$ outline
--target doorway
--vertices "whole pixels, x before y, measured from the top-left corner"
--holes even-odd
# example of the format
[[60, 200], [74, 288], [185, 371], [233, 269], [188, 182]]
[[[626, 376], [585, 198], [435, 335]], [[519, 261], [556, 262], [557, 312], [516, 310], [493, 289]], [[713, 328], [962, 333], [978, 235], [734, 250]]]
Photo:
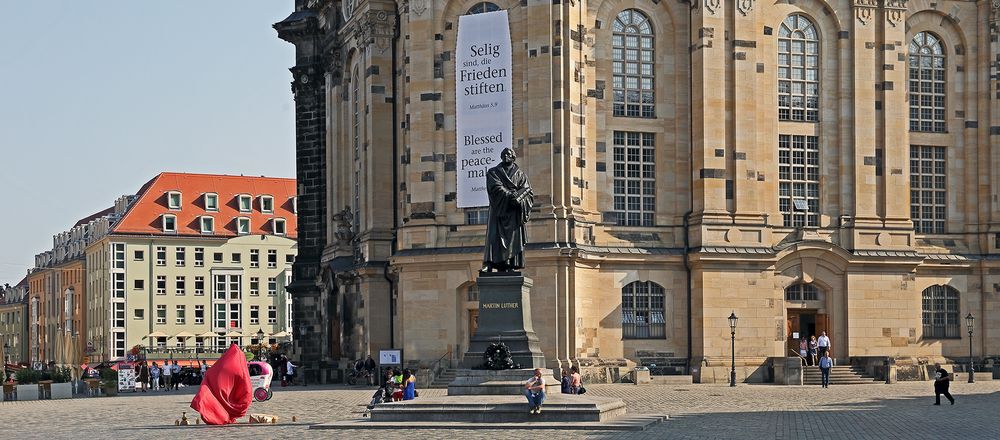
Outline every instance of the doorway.
[[796, 310], [787, 310], [787, 316], [786, 327], [787, 331], [786, 340], [788, 351], [785, 356], [796, 356], [800, 354], [800, 340], [809, 341], [811, 336], [818, 336], [824, 331], [829, 332], [827, 315], [810, 309], [798, 309]]

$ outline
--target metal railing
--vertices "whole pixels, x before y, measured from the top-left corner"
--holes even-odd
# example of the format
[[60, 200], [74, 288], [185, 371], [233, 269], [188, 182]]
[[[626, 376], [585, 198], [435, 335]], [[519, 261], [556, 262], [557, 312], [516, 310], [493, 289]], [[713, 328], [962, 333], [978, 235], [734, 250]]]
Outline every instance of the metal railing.
[[440, 357], [434, 362], [430, 366], [430, 371], [431, 381], [436, 380], [440, 373], [446, 369], [442, 366], [443, 362], [447, 359], [450, 363], [452, 352], [450, 345], [448, 351]]

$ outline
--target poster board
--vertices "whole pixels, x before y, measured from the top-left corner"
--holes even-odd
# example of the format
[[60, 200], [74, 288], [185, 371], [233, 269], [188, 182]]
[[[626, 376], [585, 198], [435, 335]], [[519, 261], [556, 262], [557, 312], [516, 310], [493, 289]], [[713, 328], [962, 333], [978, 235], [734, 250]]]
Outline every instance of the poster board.
[[391, 365], [396, 366], [402, 366], [402, 361], [401, 350], [397, 349], [392, 349], [388, 350], [379, 350], [379, 365], [383, 366], [387, 366]]
[[119, 391], [134, 391], [136, 386], [136, 379], [135, 370], [130, 368], [120, 368], [118, 372], [118, 387]]

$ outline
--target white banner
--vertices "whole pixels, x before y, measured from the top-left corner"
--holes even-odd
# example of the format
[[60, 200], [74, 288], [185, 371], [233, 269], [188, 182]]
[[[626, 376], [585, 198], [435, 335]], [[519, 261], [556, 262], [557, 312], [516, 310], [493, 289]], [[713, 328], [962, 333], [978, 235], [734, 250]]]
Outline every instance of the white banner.
[[512, 66], [511, 43], [508, 16], [505, 10], [494, 12], [459, 16], [459, 23], [455, 67], [456, 90], [457, 178], [457, 204], [459, 208], [489, 206], [485, 175], [487, 170], [500, 162], [500, 154], [503, 148], [512, 146]]

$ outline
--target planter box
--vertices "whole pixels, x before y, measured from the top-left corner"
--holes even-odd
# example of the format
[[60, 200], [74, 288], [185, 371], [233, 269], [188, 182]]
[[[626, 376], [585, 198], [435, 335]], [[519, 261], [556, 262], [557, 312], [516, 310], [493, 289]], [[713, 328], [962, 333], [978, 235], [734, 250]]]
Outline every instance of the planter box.
[[39, 400], [39, 384], [30, 384], [28, 385], [17, 385], [16, 390], [17, 400], [20, 401]]
[[51, 386], [51, 399], [68, 399], [73, 397], [73, 385], [70, 383], [52, 383]]
[[118, 387], [116, 386], [102, 386], [102, 389], [105, 395], [105, 396], [110, 397], [117, 396], [118, 394]]

